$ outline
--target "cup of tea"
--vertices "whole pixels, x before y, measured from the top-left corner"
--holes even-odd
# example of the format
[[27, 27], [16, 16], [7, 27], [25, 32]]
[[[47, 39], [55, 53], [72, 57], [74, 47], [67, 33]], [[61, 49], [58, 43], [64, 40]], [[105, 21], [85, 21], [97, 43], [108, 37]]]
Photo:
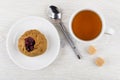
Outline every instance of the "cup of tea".
[[105, 20], [103, 16], [100, 12], [100, 11], [94, 9], [90, 9], [84, 8], [86, 9], [82, 9], [75, 12], [71, 17], [69, 22], [70, 32], [75, 39], [79, 41], [86, 42], [96, 41], [98, 39], [105, 33], [108, 34], [113, 34], [114, 32], [114, 30], [113, 29], [106, 26]]

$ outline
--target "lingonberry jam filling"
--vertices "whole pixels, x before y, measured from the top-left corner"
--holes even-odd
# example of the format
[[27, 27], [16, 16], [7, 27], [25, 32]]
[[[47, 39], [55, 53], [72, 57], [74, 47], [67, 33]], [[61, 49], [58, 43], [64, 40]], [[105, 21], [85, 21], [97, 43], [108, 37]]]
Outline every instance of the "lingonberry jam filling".
[[35, 41], [32, 37], [27, 37], [29, 38], [25, 38], [25, 46], [27, 51], [29, 52], [33, 50], [34, 49]]

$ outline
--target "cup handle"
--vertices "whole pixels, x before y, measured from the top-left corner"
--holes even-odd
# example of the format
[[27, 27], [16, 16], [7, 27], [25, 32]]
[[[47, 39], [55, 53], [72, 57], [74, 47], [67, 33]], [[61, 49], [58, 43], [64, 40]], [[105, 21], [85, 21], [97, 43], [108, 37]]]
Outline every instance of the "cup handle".
[[112, 28], [108, 28], [105, 30], [105, 34], [112, 35], [115, 33], [114, 29]]

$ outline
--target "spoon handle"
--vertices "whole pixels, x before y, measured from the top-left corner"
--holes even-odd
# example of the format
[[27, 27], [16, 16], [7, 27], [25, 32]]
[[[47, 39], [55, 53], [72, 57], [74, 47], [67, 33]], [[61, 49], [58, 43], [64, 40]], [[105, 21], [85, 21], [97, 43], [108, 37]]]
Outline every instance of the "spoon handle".
[[61, 30], [65, 36], [67, 40], [74, 52], [78, 59], [82, 58], [81, 57], [81, 56], [73, 41], [67, 31], [63, 23], [62, 22], [61, 20], [59, 23], [60, 27], [61, 25]]

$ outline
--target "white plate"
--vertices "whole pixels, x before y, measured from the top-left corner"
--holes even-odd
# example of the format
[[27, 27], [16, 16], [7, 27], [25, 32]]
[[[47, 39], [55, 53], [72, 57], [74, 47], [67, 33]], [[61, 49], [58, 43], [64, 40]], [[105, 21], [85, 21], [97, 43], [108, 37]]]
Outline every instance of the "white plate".
[[[43, 18], [32, 16], [28, 16], [30, 17], [26, 17], [20, 20], [13, 25], [8, 34], [7, 41], [7, 50], [10, 57], [14, 63], [21, 67], [25, 69], [34, 70], [35, 70], [41, 69], [47, 66], [53, 62], [56, 58], [59, 52], [60, 46], [60, 39], [57, 31], [55, 27], [48, 21]], [[47, 38], [48, 46], [46, 52], [44, 54], [34, 57], [30, 57], [26, 56], [19, 51], [17, 46], [19, 37], [26, 31], [31, 29], [36, 29], [43, 33], [46, 37]]]

